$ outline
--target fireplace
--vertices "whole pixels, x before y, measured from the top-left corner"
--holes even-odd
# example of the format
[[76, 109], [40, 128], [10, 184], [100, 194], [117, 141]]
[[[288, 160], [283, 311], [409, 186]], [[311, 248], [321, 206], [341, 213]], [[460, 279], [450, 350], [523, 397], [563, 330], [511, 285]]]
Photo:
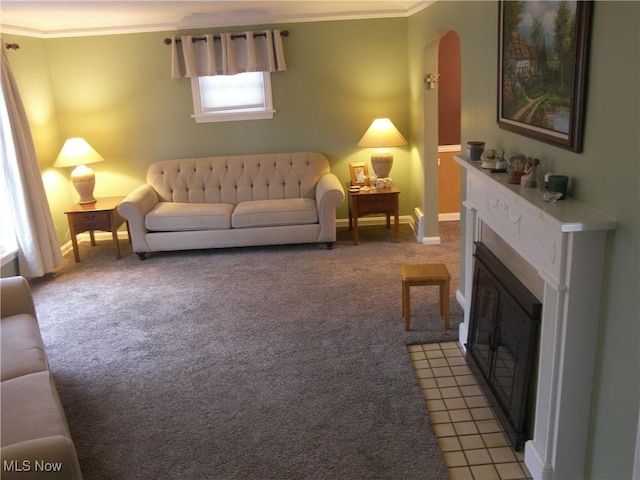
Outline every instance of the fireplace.
[[466, 345], [468, 363], [481, 384], [500, 421], [507, 436], [516, 450], [521, 450], [525, 441], [531, 437], [530, 412], [530, 393], [534, 387], [538, 330], [542, 306], [538, 300], [494, 254], [482, 242], [475, 242], [475, 259], [469, 333]]
[[536, 278], [534, 292], [542, 304], [538, 332], [538, 355], [535, 361], [536, 379], [531, 395], [534, 399], [527, 420], [531, 429], [524, 446], [525, 464], [534, 479], [584, 478], [590, 420], [590, 413], [599, 318], [601, 287], [607, 231], [617, 228], [614, 220], [571, 198], [555, 203], [545, 203], [540, 190], [507, 183], [505, 173], [492, 173], [481, 168], [478, 162], [470, 162], [457, 155], [454, 160], [465, 170], [464, 230], [464, 292], [455, 293], [465, 312], [465, 321], [460, 325], [459, 340], [462, 347], [473, 342], [471, 326], [475, 265], [481, 262], [474, 256], [475, 242], [483, 241], [483, 232], [488, 227], [521, 261]]

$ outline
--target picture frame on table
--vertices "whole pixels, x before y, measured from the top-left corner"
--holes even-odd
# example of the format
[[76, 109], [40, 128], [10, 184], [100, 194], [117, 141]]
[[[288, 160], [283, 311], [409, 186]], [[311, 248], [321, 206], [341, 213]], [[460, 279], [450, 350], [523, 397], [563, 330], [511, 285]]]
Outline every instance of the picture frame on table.
[[359, 162], [355, 163], [349, 163], [350, 168], [351, 186], [368, 186], [369, 178], [368, 167], [366, 162]]
[[593, 5], [591, 1], [577, 0], [557, 1], [524, 0], [518, 1], [500, 0], [499, 5], [498, 75], [498, 105], [497, 120], [500, 128], [578, 153], [582, 151], [585, 113], [589, 41]]

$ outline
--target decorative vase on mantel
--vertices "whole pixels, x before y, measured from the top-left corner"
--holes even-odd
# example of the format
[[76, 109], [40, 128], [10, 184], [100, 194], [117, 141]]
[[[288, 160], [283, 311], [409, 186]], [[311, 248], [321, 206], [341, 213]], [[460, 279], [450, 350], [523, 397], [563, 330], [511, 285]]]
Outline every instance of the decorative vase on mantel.
[[520, 184], [521, 179], [525, 172], [527, 159], [523, 154], [518, 154], [511, 156], [507, 163], [507, 183], [514, 184]]

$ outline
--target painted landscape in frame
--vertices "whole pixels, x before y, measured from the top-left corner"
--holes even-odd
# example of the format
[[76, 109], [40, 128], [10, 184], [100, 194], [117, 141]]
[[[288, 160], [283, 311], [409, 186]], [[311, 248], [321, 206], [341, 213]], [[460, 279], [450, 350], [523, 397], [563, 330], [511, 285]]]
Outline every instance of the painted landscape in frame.
[[499, 62], [498, 123], [501, 128], [576, 152], [582, 151], [588, 47], [592, 3], [587, 1], [552, 1], [514, 0], [499, 2]]

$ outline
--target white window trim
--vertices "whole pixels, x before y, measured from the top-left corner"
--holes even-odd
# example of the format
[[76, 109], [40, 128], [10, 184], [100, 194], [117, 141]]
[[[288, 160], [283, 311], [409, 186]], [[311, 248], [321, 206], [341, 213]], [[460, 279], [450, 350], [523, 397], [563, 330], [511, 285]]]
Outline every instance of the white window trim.
[[222, 122], [233, 121], [249, 120], [272, 119], [276, 110], [273, 108], [271, 82], [271, 75], [267, 72], [263, 72], [263, 82], [265, 98], [265, 108], [258, 111], [254, 110], [238, 111], [231, 111], [228, 113], [204, 113], [202, 110], [202, 104], [200, 92], [200, 85], [197, 77], [192, 77], [191, 82], [192, 94], [193, 98], [194, 114], [190, 116], [195, 119], [196, 123]]

